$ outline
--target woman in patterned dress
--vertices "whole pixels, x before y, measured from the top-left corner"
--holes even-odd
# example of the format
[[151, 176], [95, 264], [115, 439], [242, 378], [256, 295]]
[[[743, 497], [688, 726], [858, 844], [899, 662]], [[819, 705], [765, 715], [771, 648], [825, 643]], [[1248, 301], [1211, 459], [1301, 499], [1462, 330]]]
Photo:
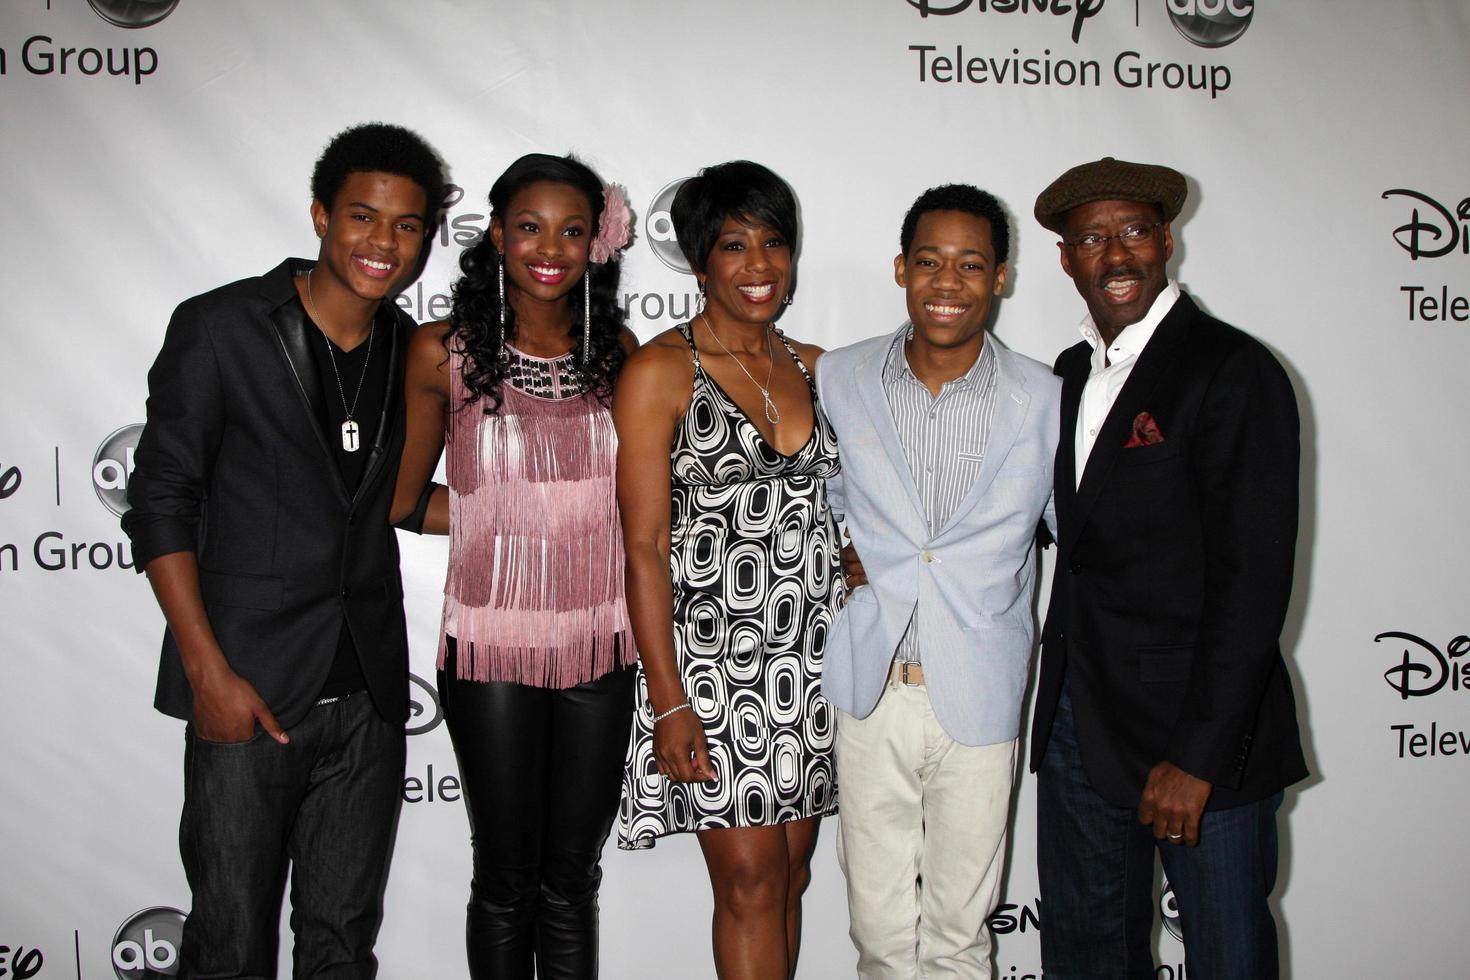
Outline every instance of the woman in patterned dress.
[[640, 654], [638, 702], [625, 770], [618, 839], [624, 848], [646, 847], [664, 833], [696, 832], [715, 890], [714, 955], [720, 978], [783, 978], [795, 971], [801, 904], [820, 818], [837, 809], [832, 759], [833, 712], [820, 693], [821, 652], [839, 594], [837, 545], [823, 481], [837, 470], [835, 436], [815, 400], [811, 374], [819, 349], [786, 339], [772, 324], [790, 298], [797, 233], [796, 201], [785, 181], [758, 164], [740, 161], [710, 167], [680, 187], [671, 210], [679, 243], [700, 284], [705, 308], [689, 322], [660, 335], [630, 357], [615, 392], [613, 414], [619, 437], [618, 490], [627, 554], [629, 610]]
[[[599, 858], [617, 807], [621, 751], [629, 730], [635, 657], [623, 593], [624, 557], [614, 489], [615, 439], [608, 407], [613, 382], [635, 341], [617, 304], [618, 250], [627, 244], [630, 215], [619, 191], [574, 158], [532, 154], [514, 162], [490, 189], [490, 232], [463, 253], [450, 321], [424, 326], [412, 338], [406, 369], [407, 438], [395, 495], [395, 516], [426, 506], [426, 529], [451, 535], [437, 687], [457, 757], [471, 829], [473, 868], [466, 932], [469, 972], [474, 978], [581, 980], [597, 976]], [[428, 482], [446, 448], [448, 488]]]

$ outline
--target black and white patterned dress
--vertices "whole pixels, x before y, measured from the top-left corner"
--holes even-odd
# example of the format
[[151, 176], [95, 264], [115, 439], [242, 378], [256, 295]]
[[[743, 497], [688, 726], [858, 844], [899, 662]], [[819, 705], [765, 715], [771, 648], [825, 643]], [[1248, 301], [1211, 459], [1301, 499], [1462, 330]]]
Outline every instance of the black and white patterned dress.
[[787, 340], [780, 338], [811, 386], [815, 420], [809, 441], [791, 456], [780, 454], [702, 367], [687, 324], [678, 327], [694, 351], [694, 379], [691, 405], [676, 430], [672, 450], [671, 568], [675, 654], [683, 685], [705, 730], [716, 780], [706, 783], [679, 783], [659, 775], [653, 751], [653, 716], [641, 665], [619, 817], [619, 847], [644, 848], [665, 834], [726, 827], [769, 825], [836, 812], [837, 798], [832, 750], [835, 712], [820, 692], [822, 652], [840, 594], [838, 544], [823, 481], [838, 471], [837, 439], [819, 404], [809, 375]]

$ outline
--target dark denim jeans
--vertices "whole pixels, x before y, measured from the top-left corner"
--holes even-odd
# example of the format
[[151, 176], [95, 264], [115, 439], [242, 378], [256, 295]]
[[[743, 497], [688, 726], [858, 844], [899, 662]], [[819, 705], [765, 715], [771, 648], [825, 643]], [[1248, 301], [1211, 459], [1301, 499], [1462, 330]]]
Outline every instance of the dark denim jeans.
[[382, 894], [401, 796], [405, 757], [404, 730], [381, 719], [365, 692], [315, 706], [301, 722], [289, 730], [290, 744], [281, 745], [263, 733], [244, 743], [211, 743], [186, 730], [184, 806], [180, 826], [180, 849], [194, 904], [184, 924], [179, 978], [275, 978], [280, 908], [287, 869], [290, 864], [294, 977], [371, 978], [378, 967], [372, 951], [382, 915]]
[[1156, 841], [1151, 828], [1139, 823], [1136, 808], [1118, 807], [1103, 800], [1088, 783], [1076, 741], [1070, 700], [1064, 689], [1039, 775], [1037, 792], [1038, 866], [1043, 918], [1041, 949], [1046, 980], [1154, 980], [1152, 953], [1154, 854], [1157, 850], [1176, 896], [1190, 980], [1270, 980], [1278, 975], [1276, 929], [1268, 904], [1277, 871], [1276, 813], [1282, 798], [1279, 792], [1264, 801], [1204, 814], [1197, 848]]
[[617, 809], [634, 703], [634, 670], [617, 670], [596, 680], [566, 689], [537, 688], [514, 683], [459, 680], [453, 676], [453, 648], [438, 681], [444, 716], [458, 758], [473, 847], [473, 869], [466, 930], [469, 975], [476, 980], [591, 980], [598, 975], [598, 895], [602, 874], [599, 859]]

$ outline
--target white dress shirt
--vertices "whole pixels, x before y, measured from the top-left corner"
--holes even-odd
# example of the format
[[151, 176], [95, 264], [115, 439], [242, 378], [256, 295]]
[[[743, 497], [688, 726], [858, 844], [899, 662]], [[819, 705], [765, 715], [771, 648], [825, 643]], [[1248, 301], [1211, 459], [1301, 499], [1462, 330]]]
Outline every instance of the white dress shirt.
[[1100, 335], [1090, 314], [1080, 324], [1081, 335], [1093, 348], [1090, 373], [1080, 399], [1075, 436], [1075, 476], [1079, 486], [1087, 462], [1101, 427], [1129, 376], [1137, 359], [1151, 338], [1156, 328], [1181, 295], [1178, 284], [1171, 278], [1143, 318], [1125, 327], [1106, 350], [1102, 349]]

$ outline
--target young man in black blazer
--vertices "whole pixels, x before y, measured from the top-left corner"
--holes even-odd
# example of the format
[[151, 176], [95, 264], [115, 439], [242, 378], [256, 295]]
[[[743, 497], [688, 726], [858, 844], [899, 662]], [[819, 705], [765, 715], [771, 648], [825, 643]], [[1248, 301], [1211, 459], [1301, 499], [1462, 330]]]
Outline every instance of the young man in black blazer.
[[148, 418], [137, 449], [124, 526], [167, 620], [155, 704], [160, 711], [187, 720], [180, 848], [194, 903], [184, 927], [179, 976], [274, 976], [280, 903], [287, 869], [291, 865], [294, 976], [370, 977], [376, 973], [374, 945], [403, 775], [407, 706], [407, 653], [396, 540], [387, 519], [403, 437], [401, 358], [412, 323], [391, 299], [414, 276], [443, 191], [442, 165], [423, 139], [400, 127], [372, 123], [342, 132], [327, 146], [313, 171], [311, 217], [320, 245], [316, 262], [290, 258], [263, 276], [242, 280], [185, 301], [175, 312], [149, 376]]
[[1038, 861], [1046, 927], [1041, 940], [1047, 978], [1152, 978], [1153, 856], [1157, 849], [1176, 896], [1191, 977], [1260, 980], [1278, 975], [1275, 926], [1267, 902], [1276, 877], [1276, 814], [1284, 787], [1306, 776], [1290, 685], [1278, 642], [1290, 596], [1297, 525], [1299, 440], [1295, 394], [1279, 363], [1261, 343], [1202, 312], [1165, 274], [1186, 181], [1172, 169], [1107, 159], [1068, 170], [1039, 196], [1034, 212], [1042, 225], [1060, 234], [1061, 263], [1088, 306], [1082, 342], [1062, 353], [1054, 369], [1062, 379], [1062, 437], [1055, 466], [1058, 557], [1046, 622], [1030, 764], [1038, 772]]

